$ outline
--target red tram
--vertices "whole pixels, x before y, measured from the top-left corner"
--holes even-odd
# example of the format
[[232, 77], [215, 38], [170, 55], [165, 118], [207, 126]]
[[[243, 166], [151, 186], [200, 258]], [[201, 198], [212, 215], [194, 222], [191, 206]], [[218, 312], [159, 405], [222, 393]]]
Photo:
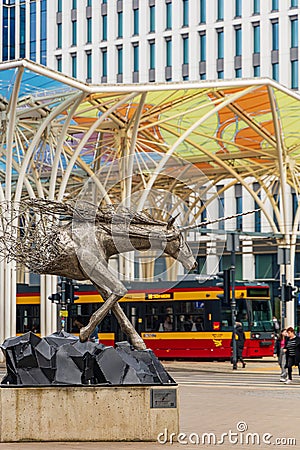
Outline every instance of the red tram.
[[[200, 284], [196, 279], [192, 281], [181, 281], [176, 284], [168, 282], [156, 282], [150, 283], [134, 282], [127, 285], [128, 293], [120, 302], [123, 309], [145, 341], [148, 348], [152, 349], [159, 358], [184, 358], [229, 359], [231, 352], [232, 321], [230, 304], [226, 304], [218, 296], [222, 291], [213, 282]], [[269, 286], [265, 284], [257, 284], [246, 282], [236, 282], [235, 294], [237, 307], [237, 321], [242, 322], [246, 337], [244, 356], [249, 358], [269, 356], [273, 355], [274, 333]], [[17, 298], [17, 333], [23, 333], [39, 322], [39, 293], [35, 292], [27, 286], [19, 284]], [[87, 320], [94, 311], [100, 306], [102, 299], [92, 286], [82, 284], [78, 293], [79, 299], [69, 306], [68, 331], [72, 331], [72, 321], [76, 315], [80, 315]], [[109, 314], [100, 325], [99, 340], [107, 345], [112, 345], [117, 341], [127, 339], [120, 330], [113, 315]]]

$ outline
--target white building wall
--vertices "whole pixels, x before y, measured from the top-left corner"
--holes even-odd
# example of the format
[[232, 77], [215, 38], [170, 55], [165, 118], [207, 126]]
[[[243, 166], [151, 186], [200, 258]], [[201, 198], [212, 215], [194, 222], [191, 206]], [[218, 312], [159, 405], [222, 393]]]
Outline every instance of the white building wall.
[[154, 33], [149, 33], [150, 14], [148, 0], [139, 0], [139, 36], [133, 36], [133, 17], [132, 0], [123, 0], [123, 38], [117, 40], [117, 1], [107, 0], [108, 33], [107, 41], [102, 41], [102, 29], [101, 0], [92, 0], [93, 41], [91, 45], [86, 44], [86, 1], [77, 1], [78, 45], [71, 48], [71, 24], [70, 13], [72, 4], [71, 0], [63, 0], [63, 30], [64, 40], [62, 49], [57, 49], [56, 14], [57, 1], [48, 2], [48, 29], [50, 30], [48, 38], [48, 65], [56, 70], [56, 55], [62, 55], [64, 73], [71, 75], [70, 52], [76, 51], [78, 56], [77, 78], [86, 81], [86, 51], [91, 49], [93, 61], [93, 83], [101, 83], [101, 48], [108, 48], [108, 70], [107, 83], [116, 83], [117, 75], [117, 45], [123, 45], [123, 83], [132, 83], [133, 61], [132, 42], [139, 42], [140, 58], [139, 82], [149, 82], [149, 40], [154, 39], [156, 46], [156, 82], [165, 82], [166, 48], [165, 38], [172, 37], [172, 81], [181, 81], [183, 57], [182, 35], [189, 34], [189, 77], [190, 81], [199, 80], [199, 31], [206, 31], [207, 45], [206, 79], [217, 79], [216, 61], [217, 57], [217, 29], [224, 28], [224, 78], [229, 79], [235, 78], [234, 58], [235, 54], [235, 26], [242, 25], [242, 77], [246, 78], [253, 77], [253, 23], [260, 23], [261, 33], [261, 77], [272, 77], [271, 51], [272, 47], [272, 20], [279, 20], [279, 82], [287, 87], [291, 87], [290, 52], [291, 38], [290, 17], [299, 16], [299, 8], [290, 9], [290, 0], [279, 1], [280, 12], [271, 12], [272, 0], [260, 1], [260, 14], [253, 15], [253, 1], [244, 1], [242, 5], [242, 17], [235, 18], [235, 0], [226, 0], [223, 21], [217, 21], [217, 1], [207, 1], [206, 24], [200, 24], [200, 2], [196, 0], [189, 0], [189, 25], [183, 28], [183, 8], [181, 0], [172, 0], [172, 30], [166, 30], [166, 2], [156, 0], [156, 28]]

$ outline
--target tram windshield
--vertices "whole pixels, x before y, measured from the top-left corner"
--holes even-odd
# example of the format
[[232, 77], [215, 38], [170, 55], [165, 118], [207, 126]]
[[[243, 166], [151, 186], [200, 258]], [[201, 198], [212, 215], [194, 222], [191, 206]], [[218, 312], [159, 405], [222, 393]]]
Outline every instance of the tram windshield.
[[251, 319], [251, 331], [273, 331], [272, 311], [270, 302], [265, 300], [260, 300], [259, 299], [255, 300], [247, 301], [248, 310], [249, 312], [249, 316]]

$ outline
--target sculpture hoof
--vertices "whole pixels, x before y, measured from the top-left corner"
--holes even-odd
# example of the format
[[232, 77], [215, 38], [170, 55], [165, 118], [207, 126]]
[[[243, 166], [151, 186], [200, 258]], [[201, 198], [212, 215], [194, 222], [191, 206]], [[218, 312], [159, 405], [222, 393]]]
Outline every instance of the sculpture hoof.
[[81, 342], [86, 342], [88, 340], [89, 334], [89, 330], [86, 329], [86, 327], [82, 328], [81, 327], [80, 334], [79, 338]]
[[137, 350], [146, 350], [147, 348], [145, 342], [142, 340], [139, 340], [132, 342], [133, 347]]

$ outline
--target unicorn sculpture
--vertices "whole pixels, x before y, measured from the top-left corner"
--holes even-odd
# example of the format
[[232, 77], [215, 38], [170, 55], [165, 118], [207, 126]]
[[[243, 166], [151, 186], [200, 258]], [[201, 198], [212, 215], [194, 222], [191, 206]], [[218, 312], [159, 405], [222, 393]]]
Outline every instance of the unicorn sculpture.
[[12, 202], [0, 203], [1, 213], [2, 236], [0, 240], [0, 254], [25, 266], [35, 273], [56, 275], [78, 280], [90, 280], [105, 302], [90, 318], [88, 325], [80, 329], [80, 340], [84, 342], [111, 309], [121, 328], [136, 349], [142, 350], [147, 347], [119, 305], [118, 300], [126, 294], [127, 290], [109, 266], [108, 261], [111, 256], [128, 251], [154, 249], [159, 250], [179, 261], [188, 271], [196, 268], [196, 261], [180, 230], [174, 224], [175, 218], [171, 218], [166, 222], [157, 220], [145, 213], [138, 213], [125, 208], [110, 205], [104, 208], [100, 208], [88, 202], [67, 203], [57, 202], [41, 199], [29, 199], [17, 204]]

